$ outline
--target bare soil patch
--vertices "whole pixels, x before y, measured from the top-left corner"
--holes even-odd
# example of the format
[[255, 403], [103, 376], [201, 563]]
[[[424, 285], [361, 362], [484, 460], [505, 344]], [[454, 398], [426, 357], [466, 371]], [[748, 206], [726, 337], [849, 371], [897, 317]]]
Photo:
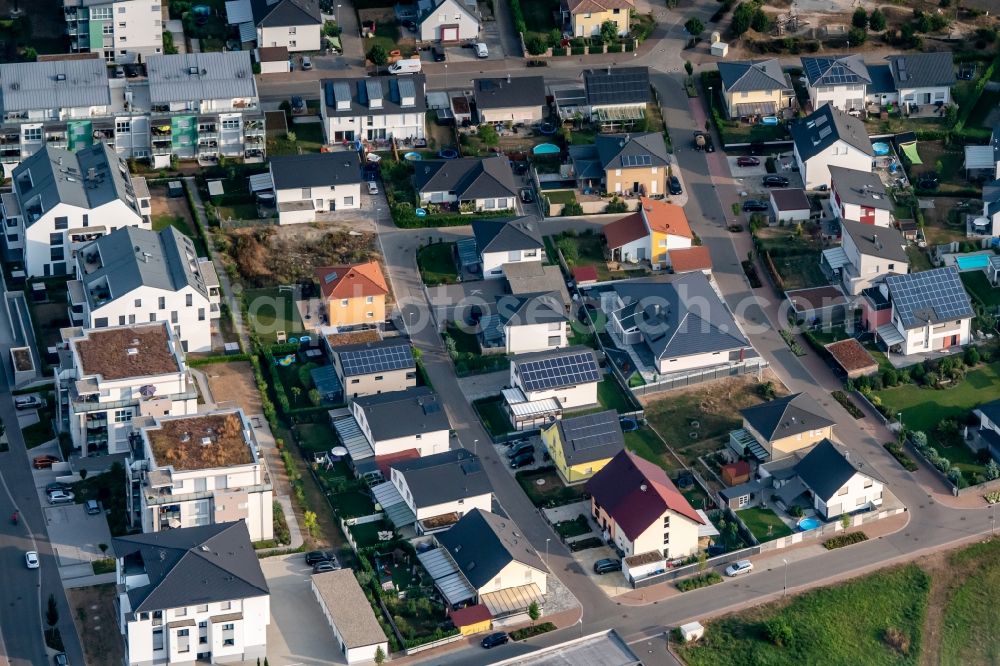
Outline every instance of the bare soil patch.
[[252, 366], [249, 362], [232, 362], [207, 365], [197, 368], [206, 375], [214, 399], [219, 402], [232, 402], [242, 407], [245, 413], [249, 415], [262, 414], [262, 408], [260, 394], [255, 383]]
[[66, 593], [78, 634], [81, 638], [87, 664], [112, 664], [123, 663], [123, 641], [117, 627], [114, 603], [115, 597], [115, 587], [112, 583], [92, 587], [67, 589]]
[[168, 197], [166, 186], [160, 185], [153, 185], [149, 187], [151, 199], [151, 214], [154, 218], [161, 215], [168, 215], [183, 218], [189, 227], [193, 229], [194, 225], [191, 212], [185, 197]]

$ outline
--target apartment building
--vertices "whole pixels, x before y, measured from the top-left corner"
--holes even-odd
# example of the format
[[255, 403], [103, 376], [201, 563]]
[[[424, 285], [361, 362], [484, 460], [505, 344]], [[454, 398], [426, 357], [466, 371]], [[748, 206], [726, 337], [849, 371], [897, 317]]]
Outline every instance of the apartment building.
[[55, 372], [55, 381], [60, 429], [69, 434], [75, 447], [87, 455], [95, 453], [128, 453], [133, 418], [150, 416], [187, 415], [197, 413], [197, 391], [187, 369], [184, 356], [169, 325], [165, 321], [131, 326], [84, 330], [79, 328], [63, 329], [63, 341], [60, 347], [60, 364]]
[[219, 318], [221, 300], [218, 277], [210, 259], [198, 257], [192, 241], [171, 226], [157, 233], [127, 226], [82, 247], [77, 254], [75, 270], [76, 278], [68, 283], [71, 322], [86, 328], [102, 328], [168, 320], [184, 351], [210, 351], [212, 347], [212, 321]]
[[125, 665], [172, 664], [247, 662], [266, 655], [270, 607], [269, 590], [244, 522], [237, 521], [147, 534], [136, 534], [113, 539], [112, 548], [116, 562], [117, 604], [117, 628], [124, 637]]
[[240, 408], [179, 416], [147, 417], [134, 421], [135, 433], [127, 466], [129, 488], [128, 499], [130, 523], [146, 533], [239, 520], [245, 521], [252, 541], [273, 539], [272, 512], [272, 486], [250, 422]]
[[322, 119], [327, 142], [337, 144], [356, 140], [421, 139], [425, 137], [425, 120], [426, 104], [424, 75], [419, 73], [405, 76], [368, 77], [353, 79], [324, 79], [321, 84], [322, 93], [320, 97]]
[[63, 0], [66, 31], [70, 38], [70, 48], [73, 53], [98, 53], [108, 63], [132, 63], [163, 52], [162, 43], [162, 15], [161, 0]]
[[129, 226], [150, 230], [150, 198], [145, 178], [131, 178], [126, 163], [104, 144], [96, 144], [74, 153], [65, 149], [46, 146], [16, 167], [12, 174], [12, 193], [0, 195], [0, 208], [4, 221], [4, 239], [6, 255], [10, 260], [22, 262], [27, 276], [59, 276], [71, 272], [77, 252], [81, 246], [117, 229]]

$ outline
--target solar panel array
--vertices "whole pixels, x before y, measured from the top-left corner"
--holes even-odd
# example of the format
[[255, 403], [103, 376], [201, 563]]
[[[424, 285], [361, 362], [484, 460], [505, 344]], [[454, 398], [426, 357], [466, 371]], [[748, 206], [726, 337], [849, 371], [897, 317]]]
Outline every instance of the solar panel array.
[[904, 326], [908, 328], [926, 322], [937, 322], [974, 316], [969, 298], [954, 267], [946, 267], [906, 275], [886, 277], [886, 281], [893, 304]]
[[861, 83], [863, 79], [850, 69], [841, 63], [835, 62], [830, 59], [810, 59], [804, 63], [807, 76], [809, 81], [823, 85], [841, 85]]
[[564, 421], [563, 426], [566, 431], [567, 438], [571, 440], [576, 451], [580, 451], [600, 447], [613, 442], [622, 440], [621, 428], [617, 412], [609, 411], [570, 419]]
[[345, 376], [354, 376], [415, 367], [415, 362], [411, 348], [408, 344], [386, 346], [375, 346], [354, 350], [339, 350], [338, 353]]
[[646, 154], [640, 154], [638, 155], [623, 155], [621, 159], [623, 167], [634, 167], [651, 166], [652, 159], [650, 155]]
[[593, 352], [585, 352], [531, 361], [523, 361], [517, 364], [523, 388], [528, 391], [534, 391], [571, 386], [598, 381], [600, 377], [600, 371]]
[[612, 69], [609, 76], [606, 69], [592, 71], [584, 74], [587, 98], [591, 104], [626, 104], [647, 101], [650, 95], [650, 85], [648, 71], [644, 69], [640, 71], [623, 71], [619, 69]]

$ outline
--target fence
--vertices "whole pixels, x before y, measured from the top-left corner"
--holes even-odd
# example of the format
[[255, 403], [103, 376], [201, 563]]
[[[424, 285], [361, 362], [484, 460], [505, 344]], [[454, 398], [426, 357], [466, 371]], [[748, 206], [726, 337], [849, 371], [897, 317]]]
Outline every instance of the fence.
[[[340, 528], [346, 539], [356, 554], [357, 552], [360, 558], [364, 556], [360, 554], [358, 545], [355, 541], [349, 528], [349, 526], [376, 522], [385, 518], [385, 514], [380, 512], [367, 516], [356, 518], [351, 518], [345, 519], [339, 516], [337, 517]], [[331, 508], [333, 508], [332, 500], [330, 502]]]
[[275, 218], [257, 219], [242, 219], [236, 220], [232, 219], [224, 220], [219, 217], [218, 222], [221, 229], [232, 229], [256, 227], [279, 226], [279, 218]]
[[755, 374], [759, 376], [762, 371], [769, 366], [768, 362], [762, 359], [751, 359], [733, 365], [693, 372], [683, 375], [670, 377], [653, 383], [648, 383], [630, 390], [636, 395], [643, 395], [664, 392], [679, 388], [695, 385], [721, 378]]
[[467, 637], [459, 632], [441, 639], [425, 643], [412, 647], [408, 647], [404, 649], [404, 654], [408, 656], [465, 639]]
[[[830, 537], [845, 530], [838, 520], [815, 529], [803, 532], [797, 532], [791, 535], [765, 542], [760, 545], [761, 552], [782, 549], [809, 541], [816, 541]], [[903, 513], [906, 508], [897, 508], [870, 512], [851, 516], [851, 527], [858, 527]]]
[[885, 417], [882, 413], [864, 394], [859, 391], [853, 391], [852, 394], [860, 399], [862, 403], [868, 407], [869, 411], [875, 415], [879, 419], [880, 419], [883, 425], [889, 426], [895, 422]]
[[[631, 582], [633, 589], [639, 589], [665, 582], [672, 581], [685, 576], [698, 573], [703, 569], [700, 563], [695, 563], [678, 567]], [[746, 548], [721, 555], [707, 560], [705, 570], [710, 570], [715, 567], [725, 565], [735, 561], [759, 554], [762, 550], [759, 545]]]

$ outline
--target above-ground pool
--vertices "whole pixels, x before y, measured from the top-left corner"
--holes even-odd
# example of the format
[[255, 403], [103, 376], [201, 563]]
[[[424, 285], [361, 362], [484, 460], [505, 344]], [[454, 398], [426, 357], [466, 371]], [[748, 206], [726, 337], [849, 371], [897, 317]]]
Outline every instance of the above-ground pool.
[[628, 418], [623, 418], [619, 421], [623, 432], [628, 432], [638, 430], [638, 423], [636, 419]]
[[560, 153], [561, 149], [557, 145], [549, 143], [542, 143], [534, 146], [533, 151], [534, 155], [548, 155]]
[[817, 518], [813, 517], [808, 517], [800, 520], [797, 524], [798, 529], [803, 532], [812, 530], [820, 527], [821, 523]]
[[888, 144], [884, 142], [873, 142], [872, 145], [873, 151], [876, 156], [884, 156], [889, 154], [890, 148]]
[[404, 159], [408, 161], [418, 161], [422, 160], [422, 156], [420, 153], [411, 151], [404, 154]]
[[779, 119], [775, 116], [768, 116], [761, 118], [761, 124], [768, 126], [775, 126], [779, 124]]
[[546, 122], [539, 123], [538, 130], [542, 135], [553, 135], [556, 133], [557, 129], [556, 125], [552, 123]]
[[955, 262], [960, 271], [979, 270], [986, 269], [989, 265], [989, 255], [985, 254], [974, 254], [976, 255], [958, 256], [955, 257]]

